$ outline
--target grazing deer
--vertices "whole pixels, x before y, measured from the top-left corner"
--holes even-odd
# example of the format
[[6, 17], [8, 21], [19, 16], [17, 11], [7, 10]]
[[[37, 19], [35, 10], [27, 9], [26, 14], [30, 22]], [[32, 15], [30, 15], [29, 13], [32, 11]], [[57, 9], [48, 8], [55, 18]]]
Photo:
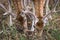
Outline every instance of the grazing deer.
[[23, 22], [27, 22], [27, 28], [28, 30], [26, 31], [31, 30], [29, 31], [34, 31], [35, 28], [34, 27], [38, 21], [37, 17], [32, 13], [34, 12], [31, 12], [32, 8], [28, 6], [27, 6], [25, 10], [22, 10], [22, 13], [19, 14], [24, 18], [25, 21]]

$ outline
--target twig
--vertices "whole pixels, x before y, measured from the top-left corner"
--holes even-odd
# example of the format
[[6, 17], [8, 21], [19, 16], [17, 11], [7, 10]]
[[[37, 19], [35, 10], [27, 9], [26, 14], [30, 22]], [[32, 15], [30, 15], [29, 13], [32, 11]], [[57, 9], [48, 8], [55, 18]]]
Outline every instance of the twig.
[[58, 11], [54, 11], [59, 2], [59, 0], [58, 0], [53, 9], [47, 12], [49, 13], [43, 17], [43, 21], [48, 15], [52, 14], [52, 12], [59, 12], [59, 9]]
[[0, 3], [0, 5], [6, 12], [7, 10], [4, 5]]

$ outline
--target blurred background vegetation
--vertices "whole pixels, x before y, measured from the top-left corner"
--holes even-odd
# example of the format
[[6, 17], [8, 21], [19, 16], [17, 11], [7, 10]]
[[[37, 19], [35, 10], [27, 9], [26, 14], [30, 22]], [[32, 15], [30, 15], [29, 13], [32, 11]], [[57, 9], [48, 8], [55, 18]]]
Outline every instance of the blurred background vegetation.
[[[59, 1], [58, 0], [49, 0], [49, 5], [48, 6], [49, 6], [49, 9], [52, 10], [56, 6], [56, 8], [55, 8], [55, 12], [52, 12], [50, 14], [52, 16], [52, 20], [51, 19], [48, 19], [47, 23], [45, 25], [43, 29], [43, 35], [40, 37], [37, 36], [37, 35], [35, 35], [36, 33], [33, 34], [32, 36], [27, 36], [23, 33], [23, 30], [19, 30], [19, 27], [20, 27], [20, 29], [23, 29], [22, 26], [19, 24], [19, 22], [16, 22], [16, 20], [14, 20], [14, 23], [13, 26], [9, 26], [7, 25], [7, 20], [9, 15], [5, 16], [2, 15], [6, 12], [4, 10], [2, 7], [0, 7], [0, 40], [60, 40], [60, 0]], [[0, 3], [2, 3], [8, 9], [8, 2], [7, 2], [8, 0], [0, 0]], [[12, 8], [15, 13], [15, 7], [14, 7], [13, 2], [11, 3], [12, 4]], [[47, 13], [45, 12], [45, 6], [44, 6], [44, 13]], [[57, 2], [59, 3], [57, 4]], [[58, 5], [56, 6], [56, 4]], [[18, 30], [16, 28], [18, 28]], [[48, 17], [49, 15], [47, 16]], [[46, 3], [45, 4], [46, 5]], [[47, 0], [46, 0], [47, 1]], [[44, 14], [45, 15], [45, 14]], [[21, 26], [21, 27], [20, 27]], [[20, 31], [20, 32], [19, 32]]]

